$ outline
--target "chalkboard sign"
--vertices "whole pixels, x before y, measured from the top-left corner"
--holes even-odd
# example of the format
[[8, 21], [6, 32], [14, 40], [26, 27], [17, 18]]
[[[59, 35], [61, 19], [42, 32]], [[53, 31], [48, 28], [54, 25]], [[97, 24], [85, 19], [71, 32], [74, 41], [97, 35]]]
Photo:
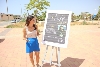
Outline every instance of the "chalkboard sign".
[[44, 24], [43, 38], [43, 42], [44, 44], [53, 46], [58, 47], [62, 47], [66, 48], [68, 43], [68, 39], [70, 26], [71, 18], [71, 14], [72, 12], [71, 11], [57, 10], [48, 10], [46, 14], [45, 25]]

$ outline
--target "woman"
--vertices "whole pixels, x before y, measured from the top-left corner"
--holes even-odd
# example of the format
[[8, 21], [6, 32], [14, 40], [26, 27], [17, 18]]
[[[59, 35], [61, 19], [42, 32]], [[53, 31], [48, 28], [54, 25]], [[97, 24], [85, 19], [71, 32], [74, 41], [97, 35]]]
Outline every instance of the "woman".
[[37, 25], [35, 25], [36, 18], [35, 20], [34, 16], [29, 15], [26, 20], [26, 24], [24, 25], [26, 25], [24, 29], [23, 30], [23, 39], [26, 40], [26, 53], [29, 53], [30, 60], [33, 66], [34, 67], [35, 67], [34, 61], [33, 58], [33, 50], [35, 52], [37, 67], [40, 67], [39, 62], [39, 54], [40, 50], [39, 45], [37, 38], [38, 34], [39, 36], [38, 29]]

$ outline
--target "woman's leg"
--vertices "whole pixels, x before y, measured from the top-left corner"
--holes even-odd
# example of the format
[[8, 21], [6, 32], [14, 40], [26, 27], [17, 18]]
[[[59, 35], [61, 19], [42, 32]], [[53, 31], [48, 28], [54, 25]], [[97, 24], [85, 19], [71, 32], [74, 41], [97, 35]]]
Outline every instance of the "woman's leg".
[[34, 67], [34, 63], [33, 56], [33, 52], [29, 53], [30, 60], [33, 66]]
[[39, 65], [39, 61], [40, 57], [39, 56], [40, 52], [39, 51], [35, 51], [36, 58], [36, 62], [38, 66]]

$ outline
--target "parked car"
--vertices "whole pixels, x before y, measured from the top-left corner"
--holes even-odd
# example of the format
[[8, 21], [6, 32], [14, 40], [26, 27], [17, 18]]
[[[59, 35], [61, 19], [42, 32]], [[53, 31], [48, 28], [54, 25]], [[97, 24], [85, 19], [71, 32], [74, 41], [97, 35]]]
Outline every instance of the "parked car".
[[12, 20], [11, 23], [16, 23], [16, 20]]
[[15, 23], [20, 22], [20, 20], [13, 20], [10, 22]]
[[19, 18], [17, 21], [16, 19], [16, 22], [20, 22]]

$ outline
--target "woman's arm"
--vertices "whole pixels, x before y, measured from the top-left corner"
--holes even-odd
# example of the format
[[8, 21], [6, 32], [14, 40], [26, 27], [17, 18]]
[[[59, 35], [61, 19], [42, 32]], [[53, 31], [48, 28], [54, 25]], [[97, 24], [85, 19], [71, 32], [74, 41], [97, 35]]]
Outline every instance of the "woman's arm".
[[23, 40], [26, 40], [26, 28], [24, 28], [23, 31]]
[[36, 24], [37, 36], [41, 35], [39, 33], [38, 26]]

